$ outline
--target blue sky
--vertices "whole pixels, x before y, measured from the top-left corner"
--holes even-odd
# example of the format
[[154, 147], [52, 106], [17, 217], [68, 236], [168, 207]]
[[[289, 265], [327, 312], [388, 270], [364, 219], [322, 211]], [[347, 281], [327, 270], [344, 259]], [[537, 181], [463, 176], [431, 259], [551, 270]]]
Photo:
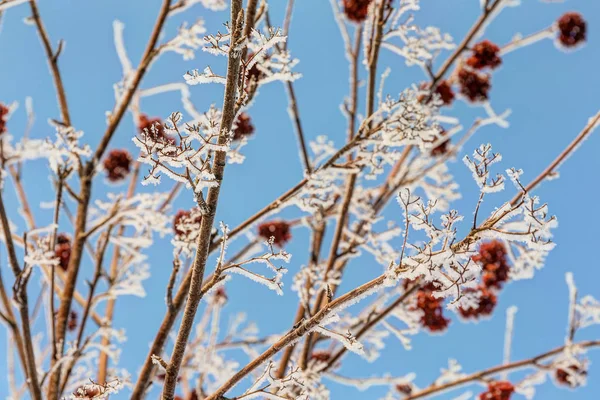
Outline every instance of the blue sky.
[[[568, 294], [563, 275], [572, 270], [581, 293], [600, 297], [597, 281], [600, 264], [593, 256], [600, 217], [594, 209], [599, 195], [600, 139], [596, 132], [560, 170], [560, 179], [544, 183], [536, 192], [560, 221], [554, 238], [558, 245], [534, 280], [514, 282], [503, 289], [495, 316], [478, 324], [454, 322], [444, 336], [421, 335], [413, 339], [413, 350], [407, 352], [391, 338], [384, 354], [372, 365], [350, 354], [343, 374], [355, 377], [389, 373], [395, 376], [417, 371], [417, 384], [424, 386], [434, 379], [450, 358], [457, 358], [467, 372], [501, 363], [506, 307], [518, 305], [512, 358], [527, 358], [562, 344], [565, 333]], [[576, 52], [564, 53], [547, 40], [506, 56], [501, 67], [494, 73], [490, 100], [497, 111], [511, 107], [510, 128], [485, 127], [467, 144], [465, 151], [470, 153], [478, 144], [490, 142], [503, 156], [502, 166], [523, 168], [525, 182], [537, 175], [585, 125], [589, 117], [598, 111], [600, 39], [596, 33], [600, 22], [600, 4], [588, 1], [572, 0], [556, 4], [524, 0], [522, 7], [506, 9], [488, 29], [485, 38], [506, 44], [516, 32], [531, 33], [546, 27], [565, 11], [578, 10], [588, 21], [588, 43]], [[160, 6], [159, 0], [102, 1], [40, 0], [41, 13], [54, 44], [62, 37], [67, 43], [60, 60], [74, 126], [85, 132], [88, 143], [96, 144], [105, 128], [105, 112], [114, 106], [112, 85], [120, 79], [121, 69], [113, 46], [112, 23], [115, 18], [125, 23], [125, 44], [134, 65], [138, 62]], [[246, 161], [242, 166], [228, 166], [217, 218], [234, 227], [303, 177], [294, 132], [286, 110], [286, 97], [283, 85], [276, 83], [263, 87], [251, 113], [257, 133], [245, 149]], [[345, 139], [346, 122], [338, 107], [348, 90], [348, 69], [339, 34], [327, 1], [307, 0], [296, 3], [289, 45], [303, 76], [295, 85], [305, 132], [309, 140], [325, 133], [340, 146]], [[32, 97], [37, 118], [31, 136], [44, 137], [54, 134], [46, 119], [58, 117], [55, 93], [35, 27], [22, 23], [30, 10], [24, 4], [3, 14], [0, 35], [0, 101], [10, 103]], [[135, 376], [164, 312], [164, 290], [171, 266], [169, 238], [164, 238], [149, 252], [152, 276], [146, 283], [148, 297], [119, 299], [115, 325], [126, 327], [129, 340], [122, 355], [122, 365]], [[295, 312], [296, 294], [288, 290], [282, 298], [237, 276], [228, 285], [229, 300], [226, 314], [244, 309], [266, 334], [288, 330]], [[416, 20], [425, 25], [436, 25], [459, 41], [478, 15], [478, 0], [424, 0]], [[210, 65], [222, 69], [222, 61], [200, 52], [194, 60], [184, 61], [175, 54], [166, 54], [154, 65], [141, 85], [145, 88], [169, 82], [182, 82], [185, 71]], [[587, 387], [571, 392], [548, 383], [538, 388], [538, 399], [596, 399], [600, 390], [600, 371], [593, 362], [600, 359], [600, 352], [591, 353], [592, 364]], [[402, 59], [384, 50], [381, 65], [393, 68], [385, 89], [393, 95], [425, 77], [417, 67], [407, 68]], [[35, 163], [23, 173], [32, 205], [53, 198], [44, 163]], [[172, 36], [182, 21], [203, 17], [211, 33], [221, 29], [229, 14], [211, 12], [198, 6], [168, 22], [164, 39]], [[462, 188], [463, 198], [453, 206], [469, 216], [477, 199], [477, 189], [462, 162], [450, 165]], [[287, 250], [294, 254], [284, 286], [289, 289], [293, 274], [305, 263], [309, 232], [298, 228]], [[142, 108], [147, 114], [164, 116], [182, 108], [177, 95], [168, 94], [142, 100]], [[196, 108], [203, 111], [212, 103], [221, 105], [222, 87], [203, 85], [191, 88]], [[344, 285], [363, 282], [381, 271], [377, 263], [363, 259], [349, 268], [351, 277]], [[110, 146], [134, 149], [131, 139], [135, 131], [131, 115], [126, 115]], [[381, 391], [359, 392], [332, 384], [332, 399], [377, 398]], [[481, 111], [458, 102], [447, 112], [468, 123]], [[22, 106], [10, 121], [9, 129], [18, 137], [26, 124]], [[12, 218], [23, 228], [10, 184], [5, 192]], [[272, 21], [282, 21], [285, 1], [271, 1]], [[485, 206], [494, 206], [513, 196], [511, 191], [489, 197]], [[193, 206], [190, 192], [179, 195], [174, 209]], [[108, 187], [99, 178], [94, 190], [95, 198], [103, 198]], [[402, 213], [392, 203], [385, 215], [400, 222]], [[39, 225], [51, 222], [47, 212], [41, 209], [35, 211]], [[579, 339], [598, 338], [600, 328], [580, 332]], [[0, 399], [7, 394], [4, 382], [0, 384]], [[3, 276], [11, 276], [2, 258]], [[0, 376], [5, 376], [5, 364], [1, 362]], [[5, 343], [4, 330], [0, 330], [0, 343]], [[281, 215], [297, 216], [295, 209]], [[243, 238], [230, 249], [243, 245]], [[82, 273], [91, 275], [90, 266]]]

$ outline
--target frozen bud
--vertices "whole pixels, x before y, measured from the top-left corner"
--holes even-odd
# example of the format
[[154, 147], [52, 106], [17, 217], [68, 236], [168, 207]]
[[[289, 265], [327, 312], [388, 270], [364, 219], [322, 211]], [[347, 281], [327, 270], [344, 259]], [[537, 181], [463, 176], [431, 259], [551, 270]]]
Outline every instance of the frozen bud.
[[482, 286], [476, 289], [468, 289], [464, 292], [479, 292], [479, 298], [477, 307], [465, 309], [461, 307], [459, 311], [462, 317], [469, 319], [477, 319], [483, 316], [487, 316], [491, 315], [497, 303], [497, 296], [485, 286]]
[[123, 180], [127, 176], [130, 171], [131, 166], [132, 158], [129, 152], [125, 150], [121, 149], [116, 149], [111, 151], [105, 159], [103, 163], [104, 168], [107, 173], [107, 177], [111, 182], [115, 182]]
[[311, 360], [313, 360], [317, 362], [326, 363], [331, 359], [331, 353], [327, 351], [314, 351], [311, 356]]
[[472, 102], [481, 102], [487, 100], [489, 95], [489, 91], [491, 87], [490, 78], [488, 75], [478, 73], [469, 69], [461, 68], [458, 73], [458, 78], [461, 94], [468, 98]]
[[0, 103], [0, 135], [6, 132], [7, 131], [6, 126], [7, 119], [9, 111], [8, 106], [7, 108], [4, 104]]
[[174, 231], [177, 236], [188, 237], [193, 233], [199, 231], [202, 218], [202, 214], [198, 208], [194, 208], [191, 210], [179, 210], [176, 214], [173, 221], [173, 227]]
[[511, 395], [515, 390], [514, 386], [508, 381], [496, 381], [488, 384], [488, 390], [485, 392], [479, 395], [479, 400], [510, 400]]
[[290, 225], [284, 221], [280, 220], [278, 221], [274, 221], [266, 222], [258, 226], [258, 234], [265, 239], [269, 240], [272, 236], [274, 239], [274, 244], [281, 247], [291, 239]]
[[578, 379], [578, 376], [587, 376], [587, 371], [581, 368], [577, 365], [571, 365], [566, 368], [560, 368], [556, 370], [555, 375], [556, 380], [558, 384], [569, 387], [574, 388], [580, 385], [580, 379]]
[[557, 21], [559, 33], [558, 39], [561, 44], [566, 47], [573, 47], [585, 41], [586, 39], [586, 23], [581, 14], [574, 12], [568, 12], [561, 16]]
[[69, 332], [71, 332], [75, 331], [78, 325], [78, 315], [76, 311], [70, 311], [68, 320], [67, 324], [67, 328]]
[[395, 387], [398, 392], [403, 394], [406, 395], [410, 395], [412, 392], [412, 385], [408, 383], [405, 383], [401, 384], [397, 384]]
[[62, 269], [66, 271], [70, 260], [71, 252], [71, 241], [68, 235], [62, 233], [57, 236], [55, 250], [55, 255], [59, 261], [59, 265]]
[[251, 119], [249, 115], [245, 113], [241, 113], [238, 117], [234, 124], [233, 131], [233, 140], [235, 141], [240, 140], [244, 137], [249, 136], [254, 132], [254, 127], [252, 124]]
[[365, 20], [368, 14], [368, 10], [372, 0], [343, 0], [344, 12], [347, 18], [352, 21], [359, 23]]
[[500, 52], [500, 48], [495, 44], [487, 40], [478, 43], [472, 48], [473, 53], [471, 57], [467, 59], [467, 64], [471, 67], [476, 69], [480, 69], [489, 68], [493, 69], [499, 66], [502, 62], [502, 61], [498, 54]]
[[472, 257], [472, 260], [482, 265], [483, 275], [482, 279], [484, 284], [487, 288], [493, 288], [500, 289], [503, 283], [509, 280], [509, 270], [510, 268], [507, 261], [507, 251], [505, 245], [500, 240], [494, 240], [480, 245], [478, 253]]

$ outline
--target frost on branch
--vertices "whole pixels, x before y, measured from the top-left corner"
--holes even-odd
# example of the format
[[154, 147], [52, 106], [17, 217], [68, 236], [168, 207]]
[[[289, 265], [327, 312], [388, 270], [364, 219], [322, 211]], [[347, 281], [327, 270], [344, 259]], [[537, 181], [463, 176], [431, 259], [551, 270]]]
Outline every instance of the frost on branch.
[[[275, 252], [271, 241], [265, 243], [269, 249], [269, 251], [259, 256], [256, 256], [244, 261], [223, 267], [223, 271], [227, 271], [230, 273], [235, 273], [246, 277], [249, 279], [261, 284], [274, 291], [279, 295], [283, 295], [282, 286], [283, 288], [282, 277], [288, 270], [284, 268], [275, 266], [275, 262], [282, 261], [288, 264], [292, 256], [290, 254], [282, 250]], [[249, 270], [246, 266], [257, 263], [263, 264], [275, 274], [271, 279], [267, 277]]]
[[204, 188], [218, 185], [210, 169], [211, 154], [215, 151], [227, 151], [229, 146], [217, 144], [220, 127], [220, 112], [212, 107], [197, 123], [181, 125], [182, 116], [179, 112], [171, 114], [168, 121], [163, 125], [164, 133], [161, 134], [161, 128], [154, 125], [133, 139], [134, 144], [140, 149], [139, 161], [150, 166], [150, 170], [142, 183], [146, 184], [159, 184], [162, 173], [177, 182], [184, 183], [187, 187], [192, 189], [197, 197]]
[[109, 397], [109, 395], [118, 393], [120, 389], [122, 389], [123, 385], [119, 380], [115, 380], [104, 384], [100, 384], [92, 382], [88, 384], [83, 385], [77, 388], [71, 396], [70, 399], [105, 399]]
[[490, 144], [482, 145], [473, 153], [473, 159], [466, 156], [462, 159], [472, 173], [474, 179], [482, 192], [483, 193], [491, 193], [500, 191], [504, 189], [504, 177], [499, 174], [494, 178], [490, 178], [490, 167], [494, 164], [501, 161], [501, 155], [496, 153], [492, 153], [492, 149]]
[[56, 130], [55, 140], [45, 139], [46, 140], [23, 138], [18, 142], [12, 145], [12, 137], [3, 137], [2, 141], [3, 145], [3, 154], [7, 165], [16, 164], [21, 162], [43, 158], [47, 159], [50, 167], [54, 173], [58, 173], [59, 167], [70, 167], [76, 169], [80, 166], [80, 157], [87, 157], [91, 155], [91, 150], [89, 146], [80, 144], [80, 140], [83, 135], [83, 131], [77, 131], [72, 127], [66, 127], [60, 124], [52, 122]]
[[420, 9], [419, 0], [401, 0], [399, 5], [393, 12], [390, 18], [391, 23], [387, 32], [383, 38], [382, 46], [404, 58], [407, 66], [416, 65], [424, 68], [431, 63], [438, 54], [444, 50], [451, 50], [456, 47], [451, 36], [442, 32], [439, 28], [431, 26], [422, 28], [414, 23], [414, 16], [405, 14], [410, 11], [416, 11]]
[[[299, 78], [300, 74], [292, 72], [292, 68], [297, 64], [297, 60], [291, 58], [290, 54], [286, 51], [270, 52], [271, 49], [285, 42], [287, 38], [283, 36], [280, 29], [268, 29], [263, 32], [253, 29], [248, 40], [240, 44], [236, 44], [239, 48], [235, 53], [238, 57], [243, 47], [247, 47], [250, 55], [247, 60], [242, 60], [241, 74], [246, 78], [238, 89], [238, 104], [247, 104], [249, 100], [248, 86], [254, 87], [273, 81], [293, 81]], [[223, 34], [210, 35], [204, 38], [205, 45], [203, 50], [214, 55], [229, 56], [231, 48], [230, 39], [230, 27], [226, 26], [229, 33]], [[207, 83], [225, 83], [224, 76], [216, 74], [207, 66], [202, 73], [196, 69], [185, 73], [184, 78], [188, 84], [193, 85]]]
[[196, 50], [201, 48], [205, 44], [203, 35], [206, 31], [203, 19], [199, 19], [189, 27], [187, 23], [185, 23], [179, 28], [177, 36], [176, 36], [160, 47], [162, 51], [172, 51], [178, 54], [181, 54], [184, 60], [190, 60], [194, 58]]

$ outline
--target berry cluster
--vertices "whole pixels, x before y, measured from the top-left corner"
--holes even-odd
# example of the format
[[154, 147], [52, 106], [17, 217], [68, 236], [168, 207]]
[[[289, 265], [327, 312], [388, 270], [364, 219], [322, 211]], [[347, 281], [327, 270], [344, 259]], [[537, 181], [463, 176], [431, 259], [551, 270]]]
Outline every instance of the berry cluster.
[[473, 52], [470, 58], [467, 59], [466, 64], [475, 69], [482, 70], [480, 69], [488, 68], [493, 69], [499, 66], [503, 62], [499, 56], [500, 48], [495, 44], [485, 39], [484, 41], [480, 42], [473, 46], [472, 50]]
[[481, 244], [479, 250], [478, 254], [472, 257], [472, 260], [482, 265], [483, 273], [483, 284], [488, 288], [501, 289], [504, 282], [508, 281], [509, 277], [509, 267], [507, 259], [507, 250], [504, 244], [498, 240], [494, 240], [489, 242]]
[[175, 144], [175, 139], [167, 136], [165, 132], [165, 128], [160, 118], [150, 118], [144, 114], [140, 114], [138, 121], [138, 131], [142, 134], [146, 135], [156, 142], [164, 142], [168, 144]]
[[195, 230], [199, 230], [199, 226], [202, 220], [202, 214], [198, 208], [191, 210], [179, 210], [176, 214], [173, 220], [173, 227], [175, 235], [185, 238], [191, 235]]
[[369, 7], [372, 0], [344, 0], [343, 3], [344, 8], [344, 12], [347, 18], [352, 21], [359, 23], [365, 20], [367, 16]]
[[501, 289], [504, 282], [508, 281], [509, 277], [509, 266], [507, 260], [507, 251], [505, 246], [501, 241], [496, 240], [481, 244], [478, 254], [472, 257], [472, 260], [480, 264], [483, 271], [482, 283], [477, 289], [470, 289], [465, 292], [479, 292], [479, 300], [477, 307], [465, 309], [459, 307], [459, 312], [462, 317], [469, 319], [476, 319], [482, 316], [486, 316], [491, 315], [497, 303], [497, 291]]
[[251, 119], [249, 115], [245, 113], [241, 113], [235, 122], [233, 130], [233, 140], [236, 141], [240, 140], [245, 137], [252, 135], [254, 131], [254, 127], [252, 124]]
[[564, 369], [560, 368], [556, 370], [555, 375], [556, 381], [561, 385], [573, 388], [577, 387], [579, 384], [576, 378], [575, 380], [575, 375], [583, 375], [583, 376], [587, 375], [587, 371], [583, 369], [579, 366], [574, 364], [575, 365], [571, 365]]
[[489, 98], [489, 92], [491, 88], [490, 75], [480, 73], [464, 67], [458, 71], [457, 77], [460, 88], [460, 93], [470, 101], [475, 103], [478, 102], [483, 102]]
[[514, 386], [510, 382], [506, 381], [496, 381], [488, 384], [488, 390], [478, 396], [480, 400], [510, 400], [511, 395], [515, 390]]
[[566, 13], [558, 19], [557, 24], [559, 32], [558, 40], [564, 47], [574, 47], [586, 40], [586, 22], [580, 14], [575, 12]]
[[266, 222], [258, 226], [258, 235], [267, 240], [269, 240], [272, 236], [274, 239], [274, 244], [282, 248], [291, 238], [290, 226], [287, 222], [282, 220], [272, 221]]
[[419, 288], [417, 292], [417, 296], [416, 308], [422, 311], [423, 315], [420, 321], [422, 326], [433, 332], [440, 332], [446, 330], [450, 322], [450, 319], [444, 317], [443, 312], [444, 309], [443, 304], [443, 298], [436, 298], [433, 294], [436, 289], [434, 283], [429, 283]]
[[123, 149], [113, 149], [108, 155], [105, 159], [103, 163], [104, 168], [107, 173], [107, 177], [109, 181], [113, 182], [117, 182], [122, 180], [129, 174], [131, 166], [132, 158], [129, 152]]

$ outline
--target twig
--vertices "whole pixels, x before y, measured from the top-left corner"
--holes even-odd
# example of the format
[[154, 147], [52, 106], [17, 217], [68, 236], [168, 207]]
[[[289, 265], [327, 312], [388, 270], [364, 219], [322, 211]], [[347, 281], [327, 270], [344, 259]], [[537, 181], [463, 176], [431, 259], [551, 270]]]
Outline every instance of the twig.
[[[540, 183], [551, 175], [556, 172], [556, 170], [578, 147], [593, 131], [600, 123], [600, 110], [598, 113], [589, 119], [587, 124], [572, 142], [551, 162], [549, 166], [545, 169], [531, 182], [525, 187], [525, 193], [529, 193], [533, 188], [537, 187]], [[511, 201], [511, 205], [513, 205], [520, 201], [523, 196], [524, 192], [519, 192]]]
[[[466, 376], [444, 384], [438, 385], [433, 385], [425, 389], [415, 392], [403, 399], [405, 400], [412, 400], [431, 396], [437, 393], [462, 386], [502, 372], [513, 370], [521, 369], [525, 367], [535, 367], [541, 361], [545, 359], [561, 353], [568, 346], [561, 346], [545, 353], [543, 353], [532, 358], [527, 359], [507, 364], [500, 365], [478, 372]], [[584, 348], [596, 347], [600, 346], [600, 340], [591, 340], [577, 343], [577, 346]]]
[[66, 94], [58, 65], [58, 57], [62, 48], [62, 40], [59, 44], [59, 46], [55, 54], [50, 41], [49, 36], [42, 22], [37, 5], [37, 0], [31, 0], [29, 1], [32, 13], [32, 17], [34, 21], [45, 51], [49, 66], [52, 74], [60, 108], [62, 121], [67, 126], [71, 126], [71, 121], [67, 101]]

